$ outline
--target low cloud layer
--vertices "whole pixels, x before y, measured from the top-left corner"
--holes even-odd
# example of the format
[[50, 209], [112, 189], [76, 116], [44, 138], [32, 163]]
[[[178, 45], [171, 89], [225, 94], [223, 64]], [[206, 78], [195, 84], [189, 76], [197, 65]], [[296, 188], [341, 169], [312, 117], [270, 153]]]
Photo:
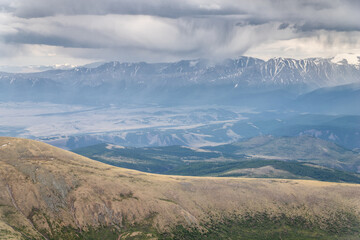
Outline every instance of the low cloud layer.
[[242, 55], [250, 55], [262, 58], [281, 56], [298, 58], [309, 57], [328, 57], [344, 53], [360, 54], [360, 2], [355, 0], [319, 0], [315, 1], [305, 0], [256, 0], [250, 1], [232, 0], [175, 0], [171, 1], [161, 0], [79, 0], [75, 1], [65, 0], [0, 0], [0, 64], [20, 65], [37, 64], [57, 64], [62, 63], [81, 64], [94, 61], [118, 60], [123, 61], [170, 61], [193, 58], [206, 58], [215, 59], [232, 58]]

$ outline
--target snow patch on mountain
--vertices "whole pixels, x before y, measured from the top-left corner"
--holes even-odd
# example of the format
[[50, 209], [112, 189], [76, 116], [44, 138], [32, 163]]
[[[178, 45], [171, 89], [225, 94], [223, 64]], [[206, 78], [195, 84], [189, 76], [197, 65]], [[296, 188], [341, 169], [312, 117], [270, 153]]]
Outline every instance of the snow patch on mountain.
[[360, 65], [360, 56], [355, 54], [351, 54], [351, 53], [349, 54], [339, 54], [332, 58], [331, 57], [331, 62], [334, 63], [342, 65], [350, 64], [353, 65]]
[[111, 144], [107, 144], [106, 149], [112, 150], [113, 149], [125, 149], [125, 147], [118, 145]]

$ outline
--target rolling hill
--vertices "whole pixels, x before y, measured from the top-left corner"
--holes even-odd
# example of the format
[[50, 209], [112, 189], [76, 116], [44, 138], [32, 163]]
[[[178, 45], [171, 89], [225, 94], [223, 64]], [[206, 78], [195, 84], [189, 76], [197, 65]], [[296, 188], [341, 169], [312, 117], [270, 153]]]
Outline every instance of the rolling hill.
[[203, 149], [215, 151], [220, 151], [240, 156], [244, 154], [253, 158], [271, 159], [276, 160], [309, 162], [324, 166], [347, 171], [358, 172], [360, 171], [360, 157], [359, 153], [347, 149], [328, 141], [305, 135], [297, 137], [281, 137], [265, 136], [255, 137], [245, 141], [213, 147], [207, 147]]
[[7, 239], [220, 239], [360, 239], [360, 185], [352, 184], [297, 180], [226, 178], [171, 176], [151, 174], [110, 166], [49, 145], [31, 140], [1, 137], [0, 145], [0, 239]]
[[360, 154], [327, 141], [308, 136], [288, 137], [260, 136], [239, 142], [211, 147], [195, 148], [180, 146], [154, 147], [142, 148], [126, 147], [109, 144], [100, 144], [74, 150], [74, 152], [101, 162], [116, 166], [153, 173], [198, 176], [226, 176], [272, 178], [273, 177], [289, 179], [312, 179], [326, 181], [349, 182], [360, 183], [359, 167], [360, 163]]

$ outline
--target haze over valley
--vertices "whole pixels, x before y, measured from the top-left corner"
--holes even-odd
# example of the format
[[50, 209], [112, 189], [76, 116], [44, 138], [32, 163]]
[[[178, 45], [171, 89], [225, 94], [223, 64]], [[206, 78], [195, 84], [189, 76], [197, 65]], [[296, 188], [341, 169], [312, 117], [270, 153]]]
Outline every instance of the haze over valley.
[[[79, 67], [69, 70], [57, 70], [28, 74], [10, 74], [2, 73], [1, 79], [2, 89], [0, 109], [3, 115], [0, 131], [4, 135], [39, 139], [66, 149], [72, 149], [97, 143], [106, 142], [128, 146], [159, 146], [172, 145], [201, 146], [228, 143], [255, 136], [264, 135], [296, 136], [306, 134], [332, 141], [351, 149], [359, 148], [359, 118], [360, 108], [354, 103], [359, 100], [360, 90], [358, 78], [360, 74], [359, 65], [338, 63], [323, 59], [294, 60], [277, 58], [266, 62], [259, 59], [243, 57], [212, 66], [204, 60], [200, 61], [182, 61], [168, 64], [124, 63], [113, 62], [94, 67]], [[353, 123], [348, 125], [347, 120]]]

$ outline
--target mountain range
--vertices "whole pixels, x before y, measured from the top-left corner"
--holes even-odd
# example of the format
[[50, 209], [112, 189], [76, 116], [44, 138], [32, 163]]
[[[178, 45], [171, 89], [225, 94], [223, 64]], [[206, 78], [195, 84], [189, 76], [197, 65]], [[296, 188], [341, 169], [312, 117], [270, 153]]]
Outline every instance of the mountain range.
[[360, 66], [343, 62], [334, 62], [330, 59], [315, 58], [299, 60], [284, 58], [274, 58], [266, 61], [250, 57], [241, 57], [237, 59], [230, 59], [216, 63], [204, 59], [194, 60], [186, 60], [170, 63], [128, 63], [112, 62], [73, 68], [68, 70], [53, 70], [35, 73], [0, 73], [0, 101], [47, 101], [61, 103], [99, 104], [126, 104], [130, 103], [141, 104], [210, 104], [223, 104], [268, 107], [283, 105], [285, 101], [292, 101], [302, 94], [321, 88], [357, 83], [360, 81]]

